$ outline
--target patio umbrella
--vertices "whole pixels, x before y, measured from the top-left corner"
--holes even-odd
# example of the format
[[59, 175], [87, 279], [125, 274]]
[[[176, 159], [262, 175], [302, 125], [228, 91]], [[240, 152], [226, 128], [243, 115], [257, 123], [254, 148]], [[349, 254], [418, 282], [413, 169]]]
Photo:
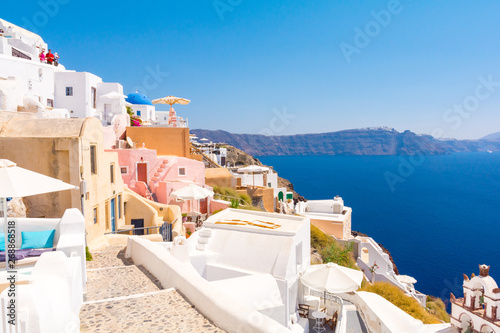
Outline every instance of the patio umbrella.
[[414, 278], [410, 276], [406, 275], [397, 275], [396, 278], [402, 283], [409, 284], [413, 284], [417, 283], [417, 280]]
[[270, 168], [261, 166], [255, 165], [249, 165], [251, 166], [243, 167], [238, 169], [238, 172], [245, 172], [243, 173], [249, 172], [247, 173], [252, 173], [253, 179], [253, 186], [255, 186], [255, 173], [258, 172], [264, 172], [270, 170], [268, 169]]
[[168, 124], [173, 126], [171, 127], [177, 127], [177, 119], [175, 111], [173, 108], [173, 104], [177, 104], [186, 105], [190, 103], [191, 101], [187, 99], [173, 96], [169, 96], [157, 99], [156, 99], [151, 102], [154, 104], [166, 104], [170, 105]]
[[113, 100], [116, 99], [126, 99], [127, 97], [126, 95], [122, 94], [119, 93], [115, 91], [112, 91], [110, 92], [100, 96], [101, 99]]
[[[8, 217], [7, 216], [7, 198], [12, 197], [23, 197], [40, 194], [72, 189], [78, 189], [78, 187], [65, 183], [57, 179], [19, 167], [12, 161], [4, 159], [0, 159], [0, 196], [3, 200], [4, 223], [5, 245], [7, 246], [8, 242], [7, 235], [8, 231], [7, 226]], [[8, 267], [8, 257], [6, 254], [6, 267]]]
[[[204, 199], [210, 196], [214, 196], [214, 192], [212, 191], [196, 185], [195, 184], [191, 184], [189, 185], [172, 192], [171, 194], [177, 198], [179, 199], [186, 200], [197, 200]], [[192, 207], [193, 206], [191, 202], [191, 209]]]
[[361, 285], [363, 278], [363, 272], [352, 269], [333, 263], [328, 263], [321, 265], [314, 265], [310, 266], [304, 275], [300, 278], [303, 284], [317, 291], [333, 293], [342, 293], [356, 291]]

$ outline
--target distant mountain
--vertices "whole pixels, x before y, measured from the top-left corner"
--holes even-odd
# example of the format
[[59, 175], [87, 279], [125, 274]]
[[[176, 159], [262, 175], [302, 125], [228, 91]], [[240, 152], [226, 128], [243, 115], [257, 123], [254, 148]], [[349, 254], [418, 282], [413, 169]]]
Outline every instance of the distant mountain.
[[483, 140], [500, 140], [500, 132], [495, 132], [497, 133], [493, 133], [486, 136], [480, 139]]
[[410, 131], [399, 132], [390, 128], [366, 128], [364, 129], [354, 129], [335, 132], [312, 134], [269, 136], [250, 134], [236, 134], [220, 130], [215, 131], [199, 129], [191, 130], [191, 133], [195, 134], [200, 138], [206, 138], [214, 142], [223, 142], [242, 150], [253, 156], [284, 155], [413, 155], [418, 154], [435, 155], [459, 152], [500, 151], [500, 141], [474, 140], [436, 139], [429, 135], [418, 135]]

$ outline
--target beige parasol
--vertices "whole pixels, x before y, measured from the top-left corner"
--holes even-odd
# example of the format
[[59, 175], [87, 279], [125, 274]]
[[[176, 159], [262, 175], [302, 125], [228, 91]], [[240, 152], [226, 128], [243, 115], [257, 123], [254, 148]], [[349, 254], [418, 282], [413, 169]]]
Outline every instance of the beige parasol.
[[173, 127], [177, 127], [177, 119], [175, 111], [173, 108], [173, 104], [177, 104], [186, 105], [192, 102], [188, 99], [172, 96], [167, 96], [162, 98], [156, 99], [151, 102], [154, 104], [166, 104], [170, 105], [168, 124], [172, 126]]

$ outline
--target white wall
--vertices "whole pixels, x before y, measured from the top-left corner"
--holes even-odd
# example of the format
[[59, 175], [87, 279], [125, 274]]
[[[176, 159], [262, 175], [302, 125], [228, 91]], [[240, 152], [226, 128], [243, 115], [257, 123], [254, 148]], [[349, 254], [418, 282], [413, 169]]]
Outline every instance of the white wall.
[[[64, 108], [70, 110], [70, 117], [79, 118], [93, 117], [97, 115], [97, 109], [93, 107], [93, 102], [91, 99], [91, 88], [93, 87], [97, 89], [98, 84], [102, 82], [101, 78], [93, 74], [85, 72], [74, 72], [68, 71], [64, 72], [59, 72], [55, 73], [55, 80], [54, 91], [55, 101], [54, 108]], [[73, 96], [66, 96], [66, 87], [73, 87]]]
[[[102, 82], [97, 84], [97, 106], [96, 115], [102, 120], [103, 126], [110, 125], [113, 117], [117, 115], [126, 114], [125, 99], [123, 98], [116, 98], [112, 99], [108, 98], [102, 98], [103, 95], [113, 92], [116, 92], [123, 95], [123, 86], [118, 83], [114, 83]], [[109, 105], [109, 109], [107, 110], [107, 114], [105, 114], [105, 105]]]
[[[0, 55], [0, 77], [6, 79], [9, 77], [15, 77], [16, 87], [18, 96], [14, 97], [17, 100], [21, 99], [25, 95], [33, 96], [37, 98], [43, 106], [47, 106], [47, 99], [55, 100], [54, 91], [54, 74], [57, 69], [57, 67], [51, 65], [43, 64], [39, 62], [8, 56]], [[17, 111], [17, 107], [15, 110], [7, 110], [10, 111]]]
[[133, 259], [135, 265], [142, 265], [158, 279], [164, 288], [175, 287], [205, 316], [211, 320], [222, 329], [229, 332], [250, 333], [270, 332], [277, 333], [291, 331], [275, 321], [257, 311], [253, 311], [220, 292], [198, 274], [192, 265], [188, 263], [183, 263], [176, 259], [162, 246], [135, 236], [129, 238], [126, 256]]
[[[156, 114], [155, 107], [150, 105], [143, 105], [135, 104], [130, 107], [133, 109], [135, 115], [140, 117], [143, 121], [156, 121]], [[138, 115], [138, 111], [140, 111], [140, 115]]]

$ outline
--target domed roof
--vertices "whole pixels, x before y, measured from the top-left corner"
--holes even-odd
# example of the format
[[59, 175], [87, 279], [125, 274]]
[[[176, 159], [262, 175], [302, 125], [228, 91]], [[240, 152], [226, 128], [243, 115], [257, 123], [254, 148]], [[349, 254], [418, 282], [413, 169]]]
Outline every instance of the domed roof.
[[128, 94], [128, 96], [126, 99], [126, 101], [132, 104], [141, 105], [153, 105], [151, 101], [148, 97], [143, 94], [137, 92], [135, 93]]

